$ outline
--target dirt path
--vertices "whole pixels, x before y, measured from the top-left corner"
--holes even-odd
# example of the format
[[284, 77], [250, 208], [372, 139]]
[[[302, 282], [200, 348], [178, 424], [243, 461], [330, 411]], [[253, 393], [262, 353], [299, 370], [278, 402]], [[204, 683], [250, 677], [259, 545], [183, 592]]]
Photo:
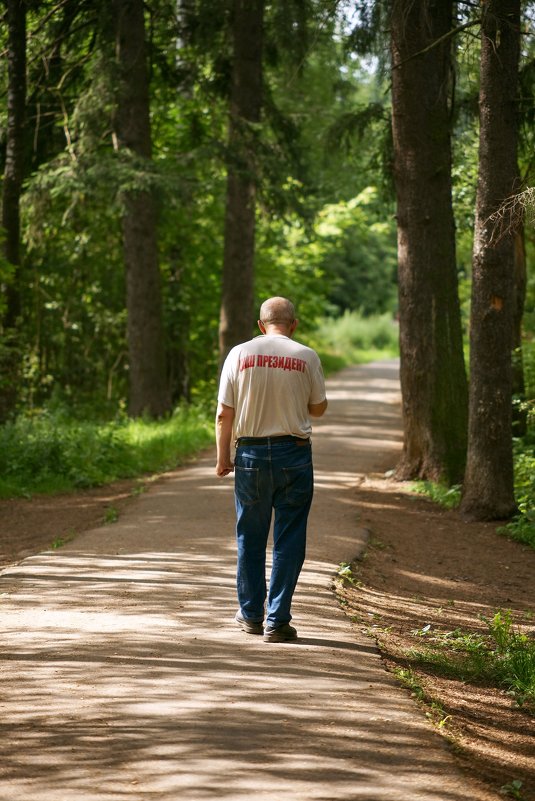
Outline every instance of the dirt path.
[[301, 640], [296, 644], [266, 644], [235, 629], [232, 618], [235, 611], [232, 483], [214, 478], [212, 453], [161, 481], [130, 503], [116, 524], [86, 532], [62, 548], [33, 556], [4, 571], [0, 580], [2, 657], [0, 767], [1, 801], [114, 801], [133, 799], [237, 801], [255, 796], [273, 801], [456, 801], [497, 799], [461, 773], [445, 744], [385, 670], [370, 640], [350, 625], [331, 592], [332, 576], [339, 562], [352, 560], [363, 548], [367, 534], [359, 525], [357, 474], [382, 471], [394, 465], [400, 445], [397, 365], [385, 363], [346, 370], [329, 382], [330, 411], [315, 429], [316, 496], [312, 513], [308, 557], [292, 610]]

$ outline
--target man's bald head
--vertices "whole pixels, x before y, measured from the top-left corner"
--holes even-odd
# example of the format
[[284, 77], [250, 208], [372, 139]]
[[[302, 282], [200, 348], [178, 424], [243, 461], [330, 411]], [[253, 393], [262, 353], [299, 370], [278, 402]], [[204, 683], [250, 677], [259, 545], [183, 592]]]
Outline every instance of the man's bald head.
[[281, 297], [272, 297], [264, 302], [260, 309], [260, 319], [265, 325], [274, 324], [282, 324], [289, 326], [295, 321], [295, 310], [293, 304], [288, 299]]

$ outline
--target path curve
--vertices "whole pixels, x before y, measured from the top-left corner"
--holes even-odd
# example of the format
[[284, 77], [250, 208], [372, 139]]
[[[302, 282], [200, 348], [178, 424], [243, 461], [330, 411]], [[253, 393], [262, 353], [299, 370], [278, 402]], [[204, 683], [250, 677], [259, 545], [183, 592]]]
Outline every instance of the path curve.
[[313, 431], [316, 482], [307, 559], [292, 609], [301, 640], [294, 644], [268, 644], [237, 629], [232, 622], [235, 609], [232, 481], [215, 478], [213, 452], [157, 482], [146, 494], [134, 500], [116, 524], [87, 532], [59, 551], [42, 553], [4, 571], [0, 579], [2, 672], [0, 722], [0, 799], [22, 801], [237, 801], [254, 798], [276, 801], [460, 801], [479, 798], [460, 774], [446, 746], [382, 666], [372, 642], [357, 631], [337, 605], [330, 588], [337, 564], [354, 558], [365, 546], [366, 532], [359, 528], [356, 490], [359, 474], [386, 470], [394, 465], [400, 449], [399, 386], [395, 361], [347, 369], [328, 381], [329, 410]]

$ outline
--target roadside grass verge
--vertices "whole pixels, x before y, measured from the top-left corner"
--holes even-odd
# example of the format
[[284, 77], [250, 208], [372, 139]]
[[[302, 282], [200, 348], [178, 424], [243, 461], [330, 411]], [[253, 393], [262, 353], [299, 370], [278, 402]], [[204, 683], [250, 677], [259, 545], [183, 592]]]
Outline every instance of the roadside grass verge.
[[171, 469], [214, 441], [213, 418], [203, 407], [186, 406], [178, 408], [172, 416], [165, 420], [127, 419], [104, 423], [74, 420], [61, 412], [44, 412], [36, 417], [22, 417], [0, 428], [0, 497], [28, 497], [35, 493], [50, 494], [105, 484], [121, 478], [128, 478]]
[[487, 633], [467, 633], [458, 628], [452, 631], [442, 632], [429, 626], [412, 633], [426, 642], [424, 646], [408, 650], [405, 655], [413, 667], [429, 668], [441, 675], [468, 683], [485, 683], [507, 690], [516, 704], [535, 716], [535, 639], [514, 627], [511, 612], [499, 610], [491, 619], [483, 619], [487, 628]]
[[[419, 644], [401, 651], [404, 665], [393, 670], [400, 681], [411, 690], [416, 697], [431, 706], [430, 718], [441, 728], [447, 723], [447, 717], [437, 700], [427, 697], [417, 673], [432, 673], [467, 683], [489, 685], [506, 691], [518, 706], [535, 717], [535, 631], [524, 631], [514, 625], [511, 610], [497, 610], [491, 618], [481, 617], [481, 621], [485, 624], [486, 632], [468, 632], [458, 628], [445, 632], [429, 624], [411, 631], [411, 637]], [[333, 588], [342, 607], [348, 607], [348, 599], [343, 589], [349, 585], [357, 591], [363, 587], [356, 564], [341, 562], [333, 582]], [[378, 640], [380, 629], [376, 624], [368, 630], [369, 635]]]
[[325, 318], [320, 321], [314, 332], [303, 337], [305, 343], [316, 349], [321, 358], [325, 373], [330, 374], [346, 366], [368, 363], [372, 361], [395, 357], [399, 356], [398, 333], [398, 326], [391, 314], [375, 315], [364, 317], [360, 313], [347, 311], [337, 318]]
[[416, 673], [410, 668], [405, 668], [397, 667], [393, 669], [393, 673], [403, 686], [410, 691], [412, 696], [421, 704], [426, 708], [426, 715], [438, 729], [443, 729], [451, 718], [445, 711], [439, 700], [430, 696], [423, 687]]

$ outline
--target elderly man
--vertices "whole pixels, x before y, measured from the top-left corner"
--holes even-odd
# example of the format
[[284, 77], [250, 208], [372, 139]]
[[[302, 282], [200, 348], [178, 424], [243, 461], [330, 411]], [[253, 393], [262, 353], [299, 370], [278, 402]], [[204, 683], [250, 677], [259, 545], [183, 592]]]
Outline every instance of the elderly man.
[[[236, 532], [238, 557], [237, 572], [237, 589], [240, 608], [236, 614], [236, 623], [249, 634], [262, 634], [266, 642], [285, 642], [297, 639], [296, 629], [290, 625], [292, 596], [304, 561], [307, 521], [313, 494], [313, 478], [310, 417], [321, 417], [327, 408], [324, 379], [319, 357], [313, 349], [291, 340], [298, 323], [292, 302], [282, 297], [273, 297], [261, 304], [259, 325], [262, 335], [233, 348], [224, 363], [220, 383], [216, 421], [217, 455], [216, 474], [221, 477], [235, 471]], [[274, 512], [273, 559], [268, 595], [265, 574], [266, 549], [273, 508]], [[235, 464], [231, 459], [231, 443], [234, 436], [236, 446]], [[267, 612], [265, 629], [263, 623], [267, 593]]]

